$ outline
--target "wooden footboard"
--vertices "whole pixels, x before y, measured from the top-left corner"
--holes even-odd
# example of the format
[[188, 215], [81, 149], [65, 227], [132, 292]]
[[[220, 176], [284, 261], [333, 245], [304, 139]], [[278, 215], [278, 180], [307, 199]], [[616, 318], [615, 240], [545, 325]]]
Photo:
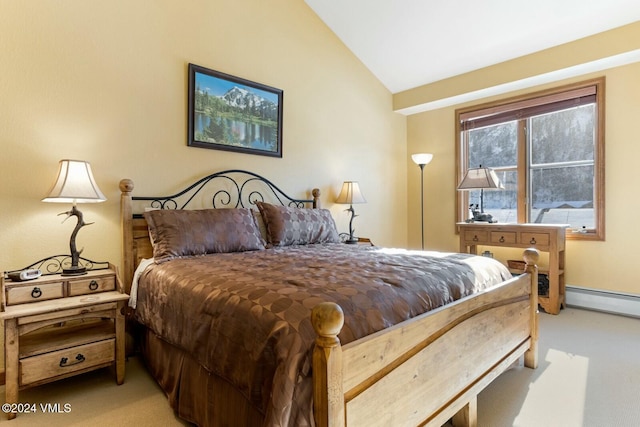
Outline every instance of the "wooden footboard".
[[538, 309], [537, 292], [537, 270], [538, 252], [534, 249], [527, 249], [524, 254], [528, 272], [487, 291], [474, 295], [343, 346], [337, 336], [343, 325], [342, 309], [334, 303], [322, 303], [313, 309], [312, 322], [318, 336], [313, 356], [314, 394], [314, 415], [317, 426], [389, 426], [414, 426], [419, 425], [440, 426], [452, 418], [455, 425], [473, 426], [477, 424], [476, 397], [489, 383], [524, 355], [525, 367], [537, 368]]

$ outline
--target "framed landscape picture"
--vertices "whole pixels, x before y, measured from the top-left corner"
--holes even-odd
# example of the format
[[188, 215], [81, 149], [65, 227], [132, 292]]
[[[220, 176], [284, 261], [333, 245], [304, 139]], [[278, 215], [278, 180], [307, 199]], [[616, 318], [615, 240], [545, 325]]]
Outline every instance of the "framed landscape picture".
[[188, 146], [239, 152], [277, 157], [282, 157], [282, 124], [283, 90], [277, 89], [189, 63], [188, 96]]

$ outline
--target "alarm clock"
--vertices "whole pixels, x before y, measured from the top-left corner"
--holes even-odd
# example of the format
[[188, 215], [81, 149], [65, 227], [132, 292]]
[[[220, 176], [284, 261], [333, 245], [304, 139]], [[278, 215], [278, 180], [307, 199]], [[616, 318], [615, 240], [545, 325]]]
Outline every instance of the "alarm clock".
[[14, 281], [23, 281], [32, 280], [37, 278], [41, 276], [41, 270], [37, 269], [26, 269], [24, 270], [16, 271], [7, 273], [8, 278]]

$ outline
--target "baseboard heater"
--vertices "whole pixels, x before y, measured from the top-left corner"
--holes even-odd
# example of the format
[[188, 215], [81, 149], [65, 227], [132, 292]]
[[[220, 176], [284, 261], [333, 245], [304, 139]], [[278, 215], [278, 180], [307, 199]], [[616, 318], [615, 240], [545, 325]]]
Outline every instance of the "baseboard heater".
[[623, 293], [593, 289], [567, 285], [565, 298], [567, 306], [611, 313], [640, 318], [640, 295]]

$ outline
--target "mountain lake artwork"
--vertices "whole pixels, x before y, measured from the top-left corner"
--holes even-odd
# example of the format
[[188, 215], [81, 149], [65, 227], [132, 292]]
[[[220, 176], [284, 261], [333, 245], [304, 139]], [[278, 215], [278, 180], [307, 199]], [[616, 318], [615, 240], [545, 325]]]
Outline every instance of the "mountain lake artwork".
[[282, 157], [282, 120], [283, 90], [250, 81], [192, 64], [189, 64], [188, 125], [188, 145], [198, 147], [278, 157]]

